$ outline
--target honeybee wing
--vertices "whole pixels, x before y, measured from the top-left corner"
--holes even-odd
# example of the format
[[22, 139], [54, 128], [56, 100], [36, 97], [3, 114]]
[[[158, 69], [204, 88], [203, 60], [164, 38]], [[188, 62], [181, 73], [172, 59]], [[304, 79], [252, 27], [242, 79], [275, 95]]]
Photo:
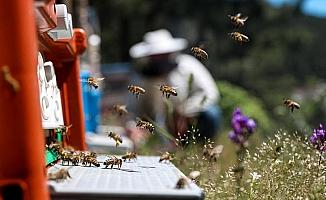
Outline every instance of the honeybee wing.
[[156, 84], [156, 85], [152, 87], [155, 87], [156, 89], [160, 89], [161, 85], [164, 85], [162, 84]]
[[242, 34], [242, 38], [243, 37], [245, 42], [249, 42], [250, 40], [248, 36]]
[[206, 49], [206, 45], [202, 43], [198, 45], [199, 48], [203, 50]]
[[105, 79], [104, 77], [100, 77], [102, 78], [97, 78], [96, 77], [97, 81], [101, 81]]
[[127, 113], [128, 113], [126, 106], [127, 105], [121, 105], [120, 108]]
[[140, 117], [136, 117], [136, 122], [141, 121], [143, 121]]
[[73, 127], [72, 126], [72, 124], [68, 125], [67, 126], [65, 125], [60, 125], [60, 128], [65, 128], [68, 133], [69, 128]]
[[245, 21], [248, 19], [248, 16], [245, 17], [240, 20]]
[[161, 86], [164, 85], [169, 87], [173, 89], [176, 89], [180, 86], [171, 86], [167, 84], [161, 84], [153, 86], [158, 89], [160, 89]]
[[298, 109], [300, 109], [300, 104], [299, 104], [296, 102], [294, 102], [294, 107]]

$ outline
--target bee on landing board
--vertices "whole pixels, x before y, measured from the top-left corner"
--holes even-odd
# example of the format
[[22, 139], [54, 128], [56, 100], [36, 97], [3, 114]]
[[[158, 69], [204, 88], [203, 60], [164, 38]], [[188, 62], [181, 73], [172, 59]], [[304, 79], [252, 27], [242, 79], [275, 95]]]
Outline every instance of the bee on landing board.
[[182, 177], [180, 178], [179, 178], [176, 184], [175, 188], [178, 189], [184, 189], [188, 184], [188, 179], [186, 177]]
[[241, 33], [237, 32], [233, 32], [228, 34], [231, 38], [237, 42], [238, 42], [242, 45], [244, 42], [248, 42], [250, 41], [248, 36], [245, 35]]
[[238, 28], [244, 26], [245, 22], [248, 18], [249, 17], [241, 17], [241, 13], [237, 13], [235, 16], [229, 15], [228, 16], [230, 19], [232, 24], [233, 24]]
[[291, 109], [291, 112], [293, 112], [295, 108], [298, 109], [300, 109], [300, 104], [290, 99], [284, 99], [283, 102], [284, 105]]
[[175, 87], [168, 86], [168, 85], [163, 84], [159, 86], [161, 87], [159, 88], [162, 93], [163, 97], [165, 95], [166, 98], [168, 98], [172, 95], [173, 96], [177, 96], [177, 92]]
[[154, 129], [155, 129], [154, 125], [147, 121], [146, 121], [139, 119], [138, 120], [136, 124], [136, 128], [137, 127], [148, 130], [150, 133], [154, 134]]
[[169, 162], [172, 160], [173, 160], [172, 154], [168, 153], [170, 152], [166, 152], [162, 154], [159, 160], [159, 162], [164, 162], [162, 161]]
[[191, 51], [195, 57], [199, 59], [199, 60], [203, 60], [208, 59], [208, 55], [206, 51], [199, 47], [193, 47], [192, 46]]
[[112, 107], [114, 111], [120, 115], [121, 116], [127, 114], [128, 114], [128, 110], [126, 109], [126, 105], [122, 105], [116, 104], [118, 105], [113, 105], [113, 107]]
[[128, 91], [134, 94], [135, 94], [137, 99], [139, 98], [139, 95], [141, 95], [145, 94], [146, 91], [142, 87], [134, 85], [129, 85], [128, 87]]
[[137, 159], [137, 154], [134, 152], [127, 152], [125, 156], [124, 154], [121, 158], [125, 161], [128, 159], [130, 162], [131, 159], [135, 159], [133, 160]]
[[52, 180], [57, 182], [62, 181], [66, 179], [71, 178], [71, 176], [68, 171], [68, 169], [64, 169], [62, 168], [56, 172], [52, 173], [48, 173], [47, 178], [48, 180]]
[[116, 158], [118, 157], [113, 156], [112, 158], [108, 159], [103, 163], [106, 167], [104, 168], [107, 168], [110, 164], [111, 166], [111, 170], [113, 167], [113, 165], [117, 165], [119, 170], [121, 169], [122, 163], [122, 159]]
[[99, 167], [100, 165], [96, 158], [95, 158], [91, 156], [85, 156], [82, 163], [84, 166], [87, 166], [88, 163], [89, 167], [92, 165], [97, 166], [95, 167]]
[[114, 141], [115, 139], [116, 145], [117, 148], [122, 142], [122, 137], [118, 134], [114, 132], [109, 132], [108, 135], [108, 137], [113, 139]]

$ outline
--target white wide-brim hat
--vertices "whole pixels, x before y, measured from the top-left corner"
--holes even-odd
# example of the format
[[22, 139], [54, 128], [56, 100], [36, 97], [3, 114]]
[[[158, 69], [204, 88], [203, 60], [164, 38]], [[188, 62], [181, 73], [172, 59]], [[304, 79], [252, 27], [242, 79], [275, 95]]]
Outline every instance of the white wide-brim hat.
[[134, 58], [139, 58], [148, 56], [153, 55], [163, 54], [176, 52], [185, 49], [187, 46], [187, 40], [182, 38], [173, 38], [170, 32], [164, 29], [160, 29], [155, 31], [149, 32], [144, 35], [143, 42], [138, 43], [132, 46], [129, 51], [131, 57]]

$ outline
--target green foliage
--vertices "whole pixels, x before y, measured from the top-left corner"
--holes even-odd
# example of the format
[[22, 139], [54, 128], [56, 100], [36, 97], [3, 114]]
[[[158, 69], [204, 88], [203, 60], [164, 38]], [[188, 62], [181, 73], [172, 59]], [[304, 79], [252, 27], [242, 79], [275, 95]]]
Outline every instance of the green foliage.
[[223, 126], [228, 127], [230, 126], [230, 120], [233, 112], [236, 107], [240, 107], [245, 114], [253, 118], [257, 121], [258, 126], [258, 130], [260, 130], [265, 135], [272, 131], [273, 124], [273, 120], [269, 116], [265, 109], [264, 110], [264, 105], [258, 98], [253, 96], [249, 94], [249, 92], [237, 86], [231, 84], [225, 81], [218, 81], [217, 84], [221, 94], [221, 99], [219, 103], [222, 109], [223, 113], [224, 120], [226, 124]]

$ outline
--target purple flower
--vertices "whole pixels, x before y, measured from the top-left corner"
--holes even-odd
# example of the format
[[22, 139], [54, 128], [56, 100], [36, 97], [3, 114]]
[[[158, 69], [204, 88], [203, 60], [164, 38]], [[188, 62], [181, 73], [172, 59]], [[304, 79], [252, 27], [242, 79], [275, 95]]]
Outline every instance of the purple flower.
[[324, 129], [322, 124], [320, 124], [318, 129], [314, 129], [312, 134], [309, 139], [311, 143], [315, 146], [316, 149], [322, 152], [326, 152], [326, 130]]
[[249, 136], [253, 133], [256, 127], [256, 122], [252, 119], [242, 114], [240, 108], [236, 108], [234, 112], [231, 120], [231, 124], [233, 131], [232, 130], [229, 134], [229, 139], [233, 141], [234, 143], [239, 144], [244, 144], [247, 140]]
[[256, 122], [252, 119], [250, 119], [248, 120], [246, 125], [249, 133], [253, 133], [253, 132], [256, 127]]
[[230, 131], [229, 134], [229, 139], [234, 142], [234, 143], [239, 144], [241, 143], [239, 139], [237, 134], [233, 131]]

